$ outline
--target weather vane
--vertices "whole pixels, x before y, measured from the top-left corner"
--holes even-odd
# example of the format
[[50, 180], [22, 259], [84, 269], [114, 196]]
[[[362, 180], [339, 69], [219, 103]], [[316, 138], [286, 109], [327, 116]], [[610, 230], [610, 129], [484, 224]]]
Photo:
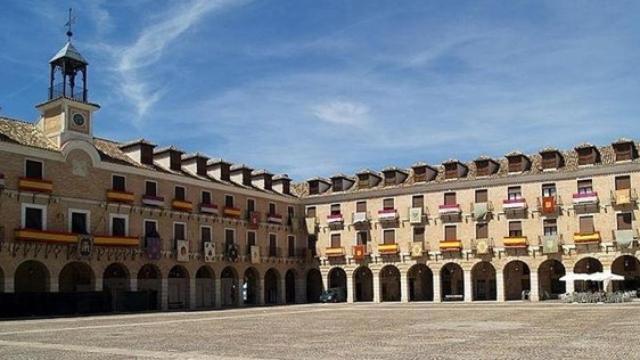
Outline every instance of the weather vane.
[[72, 8], [69, 8], [68, 13], [68, 21], [65, 25], [67, 28], [67, 30], [66, 34], [68, 38], [68, 41], [71, 41], [71, 37], [73, 36], [72, 28], [72, 24], [75, 24], [75, 20], [76, 20], [75, 16], [73, 16], [72, 12]]

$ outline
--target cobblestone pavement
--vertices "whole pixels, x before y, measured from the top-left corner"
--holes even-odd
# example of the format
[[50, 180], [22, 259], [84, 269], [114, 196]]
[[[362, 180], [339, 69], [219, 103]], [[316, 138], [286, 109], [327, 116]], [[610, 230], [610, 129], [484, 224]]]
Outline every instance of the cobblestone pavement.
[[127, 359], [131, 358], [248, 359], [506, 359], [536, 358], [541, 359], [599, 358], [604, 359], [620, 358], [631, 359], [640, 358], [640, 303], [609, 305], [584, 305], [511, 303], [507, 304], [321, 304], [263, 308], [251, 308], [220, 311], [141, 314], [0, 322], [0, 359]]

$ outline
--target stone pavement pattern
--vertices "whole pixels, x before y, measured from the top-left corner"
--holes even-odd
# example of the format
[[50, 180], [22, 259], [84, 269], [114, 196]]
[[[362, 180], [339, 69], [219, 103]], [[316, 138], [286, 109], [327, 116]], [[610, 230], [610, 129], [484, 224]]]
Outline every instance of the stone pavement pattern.
[[637, 358], [640, 353], [640, 304], [587, 305], [509, 303], [505, 304], [358, 304], [305, 305], [282, 307], [240, 309], [222, 311], [148, 314], [0, 322], [0, 359], [119, 359], [142, 358], [173, 359], [435, 359], [511, 359], [534, 358], [555, 359], [584, 358]]

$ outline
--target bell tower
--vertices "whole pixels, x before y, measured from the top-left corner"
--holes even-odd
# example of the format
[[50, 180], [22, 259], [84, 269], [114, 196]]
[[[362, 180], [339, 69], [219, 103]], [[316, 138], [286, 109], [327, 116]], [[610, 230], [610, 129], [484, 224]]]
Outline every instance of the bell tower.
[[93, 143], [92, 126], [92, 114], [99, 109], [99, 105], [89, 102], [87, 85], [88, 73], [88, 62], [75, 47], [72, 42], [72, 25], [75, 21], [70, 8], [67, 25], [67, 43], [50, 59], [50, 81], [47, 101], [35, 106], [41, 113], [38, 125], [48, 138], [60, 147], [69, 140], [78, 139]]

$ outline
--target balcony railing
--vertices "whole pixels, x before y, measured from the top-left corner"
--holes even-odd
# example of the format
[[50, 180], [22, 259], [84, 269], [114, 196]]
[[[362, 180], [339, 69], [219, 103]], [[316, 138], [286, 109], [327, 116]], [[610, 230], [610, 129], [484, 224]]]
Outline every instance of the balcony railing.
[[393, 209], [383, 209], [378, 211], [378, 221], [383, 222], [393, 221], [397, 220], [398, 215], [397, 210], [392, 208]]
[[589, 244], [598, 243], [602, 240], [601, 239], [599, 231], [593, 231], [595, 232], [587, 233], [574, 233], [574, 238], [573, 236], [574, 244]]
[[506, 211], [523, 210], [527, 208], [527, 204], [525, 199], [521, 197], [516, 197], [518, 198], [504, 199], [503, 202], [503, 210]]
[[267, 222], [271, 224], [275, 224], [282, 225], [283, 223], [283, 219], [282, 215], [276, 214], [268, 214], [267, 217]]
[[106, 195], [107, 201], [111, 202], [124, 203], [133, 203], [135, 199], [135, 195], [132, 193], [124, 191], [111, 190], [107, 190]]
[[610, 197], [611, 199], [611, 204], [614, 206], [621, 206], [633, 204], [637, 201], [637, 194], [635, 189], [618, 189], [620, 190], [611, 191]]
[[459, 214], [461, 213], [461, 208], [459, 204], [442, 204], [444, 205], [439, 205], [438, 209], [440, 214], [442, 215]]
[[20, 190], [37, 192], [50, 193], [53, 191], [53, 185], [51, 181], [35, 178], [21, 177], [18, 182], [18, 186]]
[[558, 214], [560, 208], [562, 203], [560, 196], [543, 196], [537, 198], [537, 209], [541, 214], [548, 215], [554, 215]]
[[343, 215], [340, 213], [334, 213], [336, 214], [331, 214], [327, 216], [327, 222], [329, 226], [331, 226], [342, 225], [344, 221]]
[[325, 248], [325, 255], [328, 257], [341, 257], [345, 255], [345, 252], [344, 247], [329, 247]]
[[214, 215], [219, 215], [219, 211], [217, 205], [212, 204], [208, 203], [202, 203], [198, 205], [201, 213], [202, 213]]
[[59, 83], [49, 88], [49, 98], [52, 99], [63, 97], [77, 101], [82, 102], [87, 102], [88, 96], [88, 89], [85, 89], [79, 86], [76, 86], [72, 88], [64, 83]]
[[509, 249], [526, 248], [528, 245], [528, 241], [526, 236], [507, 236], [503, 238], [503, 243], [504, 247]]
[[[68, 232], [61, 232], [44, 230], [30, 229], [15, 229], [15, 236], [16, 240], [29, 241], [33, 241], [49, 243], [68, 244], [77, 244], [80, 235]], [[93, 235], [93, 244], [99, 246], [137, 247], [140, 243], [139, 237], [113, 236]]]
[[597, 204], [599, 201], [598, 197], [598, 193], [594, 191], [587, 191], [589, 192], [584, 192], [574, 193], [573, 196], [573, 204], [576, 205], [586, 205]]
[[439, 242], [440, 251], [445, 252], [458, 252], [462, 250], [462, 241], [460, 240], [443, 240]]
[[174, 199], [171, 204], [173, 209], [179, 211], [187, 212], [191, 212], [193, 210], [193, 206], [191, 202], [183, 200]]
[[142, 198], [142, 203], [145, 205], [149, 206], [160, 207], [164, 206], [164, 197], [157, 196], [151, 195], [143, 195]]
[[369, 220], [367, 212], [354, 212], [352, 215], [352, 224], [355, 225], [361, 225], [365, 224], [369, 222]]
[[227, 217], [236, 218], [240, 218], [241, 216], [241, 211], [239, 208], [233, 207], [224, 207], [223, 210], [223, 216]]

